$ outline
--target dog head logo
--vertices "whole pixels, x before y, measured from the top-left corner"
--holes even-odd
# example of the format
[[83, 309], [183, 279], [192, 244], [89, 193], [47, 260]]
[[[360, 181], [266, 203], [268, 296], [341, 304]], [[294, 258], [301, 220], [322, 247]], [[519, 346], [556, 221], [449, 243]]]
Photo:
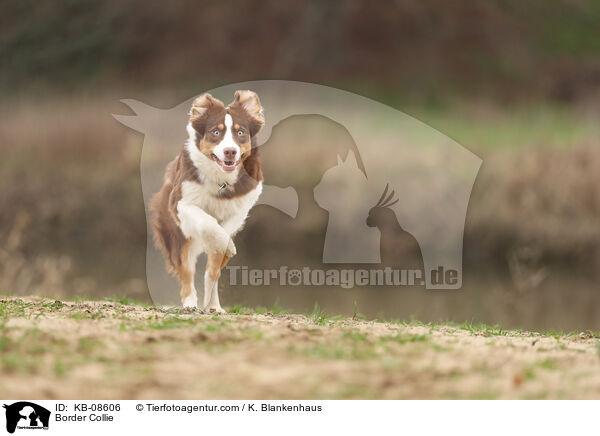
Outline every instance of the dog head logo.
[[10, 434], [14, 433], [16, 429], [48, 429], [50, 416], [51, 412], [43, 407], [31, 402], [22, 401], [8, 405], [4, 405], [6, 417], [6, 429]]
[[[264, 113], [264, 125], [256, 139], [264, 160], [279, 152], [277, 177], [271, 177], [266, 169], [263, 192], [257, 204], [266, 204], [281, 211], [296, 222], [302, 222], [303, 211], [311, 204], [320, 211], [327, 211], [325, 234], [316, 261], [337, 264], [380, 264], [396, 257], [406, 249], [415, 252], [424, 271], [424, 284], [427, 289], [459, 289], [462, 285], [462, 254], [464, 225], [471, 191], [482, 161], [479, 157], [433, 128], [393, 108], [361, 96], [325, 86], [291, 81], [255, 81], [229, 85], [206, 91], [220, 101], [229, 101], [237, 90], [251, 90], [259, 96]], [[141, 163], [142, 188], [146, 207], [152, 195], [160, 189], [165, 165], [177, 155], [188, 138], [186, 126], [195, 97], [168, 110], [157, 109], [134, 100], [122, 100], [136, 115], [113, 115], [117, 120], [144, 135]], [[153, 248], [149, 231], [147, 251], [148, 286], [156, 304], [172, 302], [173, 281], [163, 272], [161, 254]], [[312, 134], [304, 117], [325, 119], [336, 126], [336, 135], [319, 141]], [[433, 273], [441, 269], [455, 273], [453, 282], [437, 282]], [[314, 148], [312, 160], [307, 159], [309, 145]], [[342, 147], [341, 142], [350, 143]]]

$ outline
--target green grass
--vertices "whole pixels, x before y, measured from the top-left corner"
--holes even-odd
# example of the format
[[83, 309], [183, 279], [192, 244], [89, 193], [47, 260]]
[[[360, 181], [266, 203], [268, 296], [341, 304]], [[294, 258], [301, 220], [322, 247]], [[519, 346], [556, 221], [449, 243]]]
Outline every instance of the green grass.
[[53, 366], [53, 371], [56, 377], [60, 378], [64, 377], [66, 373], [66, 369], [65, 365], [61, 359], [57, 357], [54, 361]]
[[25, 316], [25, 307], [29, 306], [30, 304], [24, 302], [23, 300], [17, 299], [18, 300], [4, 301], [0, 301], [0, 319], [3, 318], [16, 317]]
[[[391, 350], [390, 345], [397, 345], [404, 346], [409, 344], [424, 343], [428, 343], [430, 338], [425, 335], [421, 335], [397, 333], [393, 335], [387, 335], [376, 338], [370, 338], [366, 335], [354, 329], [348, 331], [344, 331], [339, 338], [333, 341], [329, 340], [322, 343], [312, 344], [306, 346], [296, 345], [289, 347], [289, 352], [302, 355], [313, 358], [341, 360], [356, 360], [375, 359], [384, 356], [391, 358]], [[393, 367], [397, 364], [396, 359], [392, 358], [392, 361], [387, 363]], [[415, 349], [414, 351], [420, 351], [420, 349]]]
[[50, 340], [51, 336], [35, 327], [26, 329], [6, 328], [0, 329], [0, 371], [5, 371], [9, 373], [13, 373], [20, 372], [30, 374], [34, 374], [38, 373], [43, 362], [41, 358], [50, 353], [56, 355], [63, 355], [68, 354], [69, 345], [67, 341], [60, 339], [54, 339]]
[[186, 328], [198, 324], [198, 320], [194, 319], [186, 318], [181, 318], [176, 316], [172, 316], [159, 320], [152, 321], [145, 323], [140, 323], [137, 327], [142, 329], [144, 328], [148, 329], [161, 330], [175, 329]]
[[552, 359], [546, 359], [535, 362], [537, 367], [549, 370], [553, 370], [557, 369], [557, 365], [558, 366], [556, 361]]
[[377, 357], [377, 354], [373, 348], [368, 346], [363, 346], [356, 343], [351, 343], [337, 344], [328, 343], [324, 344], [319, 344], [302, 347], [291, 346], [288, 351], [293, 354], [299, 354], [311, 358], [334, 360], [362, 360], [371, 359]]
[[[531, 336], [538, 335], [548, 338], [554, 338], [557, 340], [579, 337], [581, 330], [575, 330], [569, 331], [553, 329], [533, 329], [525, 330], [517, 328], [506, 329], [497, 324], [492, 325], [481, 322], [476, 322], [472, 320], [459, 322], [455, 321], [447, 321], [424, 322], [412, 317], [408, 320], [391, 319], [391, 320], [380, 319], [377, 321], [395, 324], [399, 324], [408, 327], [426, 327], [432, 330], [449, 327], [464, 330], [476, 335], [489, 336]], [[585, 332], [592, 338], [600, 338], [600, 332], [596, 331], [586, 330]]]
[[[568, 331], [552, 329], [534, 329], [526, 331], [519, 329], [506, 329], [497, 324], [493, 325], [471, 320], [462, 322], [450, 321], [423, 322], [413, 316], [408, 319], [375, 319], [374, 321], [400, 325], [407, 327], [425, 327], [432, 331], [443, 328], [455, 328], [467, 331], [475, 335], [481, 335], [486, 337], [501, 336], [533, 336], [537, 334], [543, 337], [551, 337], [559, 341], [563, 339], [578, 338], [580, 331]], [[107, 316], [102, 307], [92, 308], [88, 306], [79, 306], [86, 301], [76, 296], [72, 305], [66, 304], [62, 301], [53, 299], [40, 302], [28, 302], [21, 299], [0, 300], [0, 327], [9, 319], [15, 317], [28, 317], [36, 319], [50, 311], [66, 311], [69, 318], [79, 321], [101, 319]], [[179, 317], [182, 308], [157, 308], [149, 304], [122, 296], [116, 296], [99, 300], [118, 304], [124, 306], [114, 308], [118, 314], [117, 318], [126, 318], [126, 306], [140, 306], [166, 314], [172, 314], [175, 318], [168, 320], [157, 321], [144, 328], [160, 329], [183, 328], [191, 320]], [[320, 326], [335, 325], [350, 319], [356, 321], [366, 319], [360, 312], [356, 303], [351, 317], [347, 318], [341, 315], [330, 315], [323, 311], [317, 301], [311, 313], [305, 314], [313, 324]], [[263, 314], [274, 315], [289, 314], [290, 311], [282, 307], [276, 301], [271, 307], [257, 306], [253, 308], [237, 304], [227, 308], [229, 313], [244, 315]], [[587, 330], [584, 332], [591, 338], [600, 338], [600, 332]], [[122, 328], [127, 329], [133, 327], [125, 322]]]
[[[533, 336], [537, 333], [543, 337], [552, 337], [559, 341], [566, 338], [577, 338], [581, 331], [567, 331], [551, 329], [534, 329], [526, 331], [519, 329], [506, 329], [497, 324], [493, 325], [471, 320], [462, 322], [450, 321], [422, 322], [414, 316], [406, 320], [398, 319], [376, 319], [375, 321], [412, 327], [425, 327], [433, 331], [437, 329], [450, 327], [464, 330], [476, 335], [489, 336]], [[38, 318], [48, 311], [66, 310], [69, 318], [80, 321], [91, 319], [101, 319], [107, 315], [100, 307], [93, 309], [87, 307], [84, 311], [79, 305], [85, 301], [81, 297], [77, 297], [72, 301], [75, 305], [68, 305], [59, 300], [53, 300], [36, 303], [24, 301], [20, 299], [0, 300], [0, 326], [8, 319], [14, 317], [27, 317]], [[156, 322], [148, 328], [159, 329], [182, 328], [190, 321], [183, 318], [178, 318], [181, 312], [180, 308], [165, 309], [161, 308], [156, 308], [152, 305], [123, 296], [117, 296], [99, 300], [126, 306], [142, 306], [148, 309], [175, 315], [175, 320]], [[263, 314], [276, 315], [287, 314], [291, 312], [283, 307], [276, 301], [271, 307], [259, 306], [253, 308], [237, 304], [227, 308], [229, 313], [242, 315]], [[341, 315], [332, 316], [323, 311], [317, 301], [311, 313], [306, 314], [313, 324], [321, 326], [333, 325], [340, 321], [344, 321], [348, 319]], [[365, 319], [355, 303], [351, 319], [356, 321]], [[590, 338], [600, 338], [600, 332], [585, 330]], [[115, 307], [121, 317], [125, 317], [124, 308]], [[123, 328], [131, 327], [124, 324]]]
[[77, 347], [78, 351], [85, 353], [90, 353], [104, 346], [104, 344], [101, 340], [91, 337], [82, 337], [79, 338]]
[[[251, 362], [261, 362], [262, 356], [272, 357], [297, 368], [310, 367], [326, 378], [341, 368], [348, 369], [343, 385], [359, 380], [363, 387], [353, 394], [351, 389], [340, 397], [379, 397], [389, 384], [388, 396], [399, 395], [396, 387], [413, 383], [420, 390], [433, 384], [446, 386], [440, 396], [456, 398], [494, 398], [508, 395], [520, 398], [532, 393], [520, 388], [523, 382], [553, 380], [558, 372], [569, 373], [571, 363], [581, 355], [580, 368], [569, 376], [582, 379], [597, 368], [593, 362], [600, 353], [600, 341], [593, 339], [582, 343], [577, 337], [557, 342], [547, 339], [532, 348], [529, 333], [471, 321], [459, 323], [425, 323], [415, 319], [383, 325], [355, 321], [358, 311], [356, 307], [353, 316], [340, 321], [325, 313], [317, 303], [311, 314], [286, 317], [256, 315], [276, 312], [272, 309], [235, 306], [230, 311], [244, 316], [207, 315], [178, 308], [138, 307], [116, 307], [112, 304], [64, 304], [57, 300], [30, 302], [17, 299], [0, 301], [0, 375], [28, 380], [33, 376], [64, 383], [90, 365], [102, 370], [106, 380], [125, 380], [129, 377], [154, 377], [157, 359], [166, 361], [179, 353], [191, 352], [190, 357], [205, 353], [215, 357], [228, 355], [235, 360], [242, 354]], [[42, 328], [32, 315], [38, 311], [46, 311], [44, 316], [66, 320], [59, 330]], [[460, 381], [467, 376], [486, 379], [475, 388], [465, 391]], [[464, 340], [471, 335], [484, 337], [469, 341], [468, 346], [482, 346], [481, 353], [468, 353]], [[72, 330], [72, 319], [81, 320], [88, 328], [79, 333]], [[30, 322], [10, 322], [11, 316], [21, 316], [24, 311]], [[95, 334], [89, 327], [102, 326], [102, 332], [113, 329], [110, 334]], [[508, 377], [509, 386], [517, 376], [513, 391], [506, 391], [504, 377]], [[315, 395], [333, 395], [326, 389], [315, 391]], [[546, 337], [552, 338], [558, 332], [546, 331]], [[95, 313], [105, 311], [104, 318], [95, 318]], [[512, 366], [508, 372], [504, 364], [506, 358]], [[276, 359], [264, 364], [268, 370]], [[498, 359], [494, 360], [496, 351], [502, 352]], [[558, 394], [549, 391], [548, 396], [554, 398]], [[528, 354], [523, 358], [523, 346]]]
[[526, 366], [523, 370], [523, 376], [525, 380], [532, 380], [536, 378], [539, 370], [545, 370], [552, 371], [557, 369], [558, 365], [556, 361], [552, 359], [543, 359], [535, 362], [530, 365]]
[[361, 342], [365, 342], [367, 341], [367, 337], [366, 335], [355, 330], [348, 330], [350, 331], [345, 331], [342, 336], [344, 339], [348, 339], [352, 341]]
[[355, 300], [354, 302], [354, 308], [353, 313], [352, 320], [364, 320], [365, 318], [366, 317], [359, 312], [358, 304]]
[[328, 317], [326, 313], [322, 311], [317, 301], [315, 303], [312, 313], [308, 315], [309, 319], [315, 324], [321, 326], [325, 326], [328, 322]]
[[125, 296], [116, 296], [112, 297], [109, 297], [105, 299], [107, 301], [119, 303], [123, 305], [137, 306], [141, 306], [148, 305], [148, 303], [135, 300]]
[[229, 313], [236, 314], [251, 314], [256, 313], [254, 309], [238, 304], [236, 304], [226, 309]]
[[382, 343], [391, 342], [399, 344], [405, 344], [419, 342], [425, 342], [429, 341], [429, 337], [425, 335], [421, 335], [413, 334], [407, 335], [398, 333], [395, 335], [382, 336], [378, 341]]
[[275, 315], [284, 314], [288, 314], [291, 312], [290, 311], [279, 305], [278, 300], [276, 300], [272, 307], [271, 306], [270, 312]]
[[277, 299], [274, 304], [270, 307], [261, 306], [257, 306], [254, 308], [244, 306], [240, 304], [235, 304], [232, 306], [226, 308], [228, 313], [237, 314], [268, 314], [275, 315], [288, 314], [291, 312], [279, 305]]

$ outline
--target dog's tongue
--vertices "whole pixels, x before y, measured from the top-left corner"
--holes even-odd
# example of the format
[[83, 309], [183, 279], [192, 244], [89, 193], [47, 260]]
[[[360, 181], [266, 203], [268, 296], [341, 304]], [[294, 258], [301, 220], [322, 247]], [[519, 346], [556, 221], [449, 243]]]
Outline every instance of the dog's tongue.
[[227, 162], [223, 162], [222, 168], [226, 171], [233, 171], [235, 168], [235, 162], [229, 161], [225, 161]]

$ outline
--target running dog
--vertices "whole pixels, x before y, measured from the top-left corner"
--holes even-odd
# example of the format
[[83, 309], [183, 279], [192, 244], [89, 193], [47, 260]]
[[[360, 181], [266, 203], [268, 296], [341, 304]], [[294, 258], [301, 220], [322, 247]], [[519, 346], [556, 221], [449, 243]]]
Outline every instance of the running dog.
[[197, 257], [203, 252], [207, 254], [202, 311], [225, 313], [219, 302], [218, 282], [222, 269], [236, 252], [233, 238], [242, 228], [250, 210], [256, 202], [262, 191], [263, 177], [255, 137], [264, 124], [263, 110], [258, 96], [252, 90], [235, 91], [233, 102], [227, 107], [219, 100], [207, 93], [196, 98], [192, 105], [187, 126], [188, 138], [179, 155], [167, 165], [162, 189], [153, 196], [150, 205], [155, 244], [162, 252], [169, 272], [177, 277], [181, 285], [180, 295], [183, 306], [189, 308], [198, 308], [198, 300], [194, 280]]

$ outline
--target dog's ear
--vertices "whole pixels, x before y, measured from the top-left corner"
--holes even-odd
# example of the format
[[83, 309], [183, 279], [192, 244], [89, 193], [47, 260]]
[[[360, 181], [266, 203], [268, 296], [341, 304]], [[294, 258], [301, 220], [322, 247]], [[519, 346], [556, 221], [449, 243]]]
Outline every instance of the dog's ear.
[[219, 101], [214, 98], [211, 94], [205, 93], [196, 98], [193, 103], [189, 113], [191, 119], [195, 119], [201, 117], [206, 114], [206, 113], [210, 107]]
[[237, 90], [234, 95], [234, 100], [230, 106], [238, 106], [244, 109], [251, 119], [251, 124], [252, 136], [259, 132], [264, 124], [264, 117], [263, 110], [258, 95], [252, 91], [248, 90]]
[[200, 135], [204, 135], [204, 131], [209, 120], [213, 115], [217, 118], [221, 116], [224, 118], [225, 108], [223, 103], [208, 93], [205, 93], [196, 98], [193, 103], [189, 113], [190, 117], [190, 122], [194, 128]]

